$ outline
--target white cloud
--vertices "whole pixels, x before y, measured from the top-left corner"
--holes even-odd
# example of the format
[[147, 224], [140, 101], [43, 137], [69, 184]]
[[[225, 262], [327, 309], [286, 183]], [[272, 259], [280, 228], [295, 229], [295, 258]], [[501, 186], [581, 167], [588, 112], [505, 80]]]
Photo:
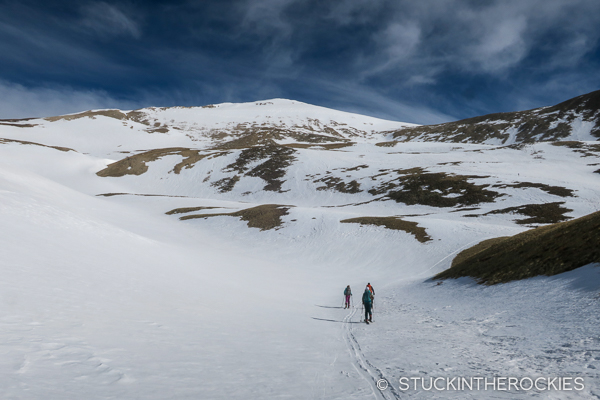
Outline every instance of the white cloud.
[[527, 53], [528, 49], [524, 36], [527, 25], [527, 20], [523, 15], [511, 16], [505, 19], [500, 19], [489, 25], [485, 32], [467, 49], [468, 60], [477, 64], [478, 69], [487, 72], [494, 72], [506, 69], [517, 64], [524, 58]]
[[[420, 26], [413, 21], [409, 21], [404, 23], [394, 22], [387, 26], [384, 30], [379, 32], [374, 35], [374, 40], [376, 44], [376, 50], [375, 54], [360, 58], [359, 61], [363, 69], [362, 74], [365, 77], [371, 77], [393, 69], [405, 67], [413, 62], [412, 57], [418, 56], [418, 47], [421, 42], [422, 32]], [[415, 83], [431, 79], [422, 74], [417, 75], [419, 76], [405, 77], [405, 80], [412, 81]]]
[[97, 2], [84, 5], [82, 9], [83, 18], [80, 24], [84, 27], [91, 30], [100, 35], [110, 37], [124, 35], [128, 35], [137, 38], [141, 38], [141, 30], [138, 24], [131, 15], [127, 15], [125, 11], [105, 2]]
[[101, 91], [79, 91], [69, 87], [40, 87], [30, 88], [10, 82], [0, 81], [0, 118], [4, 119], [53, 116], [79, 112], [94, 109], [112, 108], [127, 109], [139, 108], [134, 103], [115, 99]]
[[391, 1], [376, 1], [373, 7], [382, 11], [378, 15], [370, 10], [357, 14], [364, 6], [364, 0], [343, 0], [337, 9], [341, 11], [337, 21], [339, 25], [363, 24], [366, 17], [370, 17], [372, 46], [356, 49], [355, 68], [362, 76], [367, 78], [393, 76], [396, 85], [432, 84], [443, 72], [456, 71], [500, 76], [504, 75], [537, 52], [543, 51], [542, 59], [538, 59], [540, 69], [550, 69], [574, 66], [597, 47], [600, 35], [598, 27], [600, 11], [600, 2], [581, 0], [546, 0], [473, 2], [462, 0], [441, 0], [431, 3], [399, 0]]
[[412, 55], [421, 40], [421, 29], [416, 23], [412, 22], [406, 23], [393, 23], [389, 25], [383, 33], [382, 41], [385, 43], [387, 56], [389, 57], [391, 62], [399, 62], [406, 59]]

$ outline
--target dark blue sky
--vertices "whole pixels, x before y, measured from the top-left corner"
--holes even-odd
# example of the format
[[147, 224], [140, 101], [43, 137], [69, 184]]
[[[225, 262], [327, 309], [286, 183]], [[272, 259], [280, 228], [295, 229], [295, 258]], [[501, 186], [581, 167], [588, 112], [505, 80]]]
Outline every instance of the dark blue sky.
[[138, 108], [148, 106], [203, 105], [212, 103], [252, 101], [280, 97], [338, 109], [409, 122], [434, 123], [494, 112], [520, 110], [553, 104], [600, 88], [600, 0], [521, 0], [517, 1], [451, 0], [223, 0], [167, 1], [0, 1], [0, 118], [55, 115], [95, 108]]

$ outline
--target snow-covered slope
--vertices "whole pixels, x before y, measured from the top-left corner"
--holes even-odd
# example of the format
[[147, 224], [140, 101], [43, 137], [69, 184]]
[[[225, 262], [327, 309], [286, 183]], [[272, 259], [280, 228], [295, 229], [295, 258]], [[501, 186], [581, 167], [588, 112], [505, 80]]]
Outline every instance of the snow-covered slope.
[[[598, 318], [596, 294], [600, 280], [597, 267], [591, 266], [563, 275], [483, 288], [464, 280], [435, 284], [427, 279], [449, 267], [454, 254], [485, 239], [513, 235], [533, 227], [589, 214], [600, 209], [600, 144], [590, 140], [533, 143], [513, 146], [413, 141], [386, 143], [385, 134], [408, 124], [343, 113], [284, 99], [253, 103], [131, 111], [103, 110], [46, 119], [0, 121], [0, 350], [0, 397], [20, 399], [296, 398], [300, 399], [431, 398], [431, 391], [399, 389], [400, 377], [463, 376], [576, 376], [585, 378], [584, 391], [437, 391], [438, 398], [592, 398], [599, 393]], [[375, 325], [360, 324], [360, 294], [368, 281], [376, 287]], [[342, 310], [342, 290], [349, 284], [354, 290], [354, 308]], [[380, 392], [375, 382], [384, 377], [392, 387]]]
[[511, 145], [517, 143], [533, 143], [543, 141], [566, 141], [570, 140], [583, 141], [594, 141], [600, 139], [600, 91], [596, 91], [569, 100], [551, 107], [544, 107], [526, 111], [492, 114], [438, 125], [411, 127], [404, 127], [389, 133], [390, 138], [399, 141], [438, 141]]
[[379, 132], [416, 125], [385, 120], [323, 108], [291, 100], [275, 99], [259, 102], [236, 104], [229, 103], [197, 107], [150, 108], [131, 111], [111, 110], [99, 110], [42, 119], [8, 120], [0, 121], [3, 138], [24, 140], [51, 145], [58, 144], [101, 157], [106, 156], [116, 157], [120, 154], [148, 149], [171, 147], [185, 147], [204, 148], [213, 147], [248, 136], [268, 137], [283, 143], [299, 142], [314, 143], [345, 142], [351, 140], [363, 140], [376, 136]]

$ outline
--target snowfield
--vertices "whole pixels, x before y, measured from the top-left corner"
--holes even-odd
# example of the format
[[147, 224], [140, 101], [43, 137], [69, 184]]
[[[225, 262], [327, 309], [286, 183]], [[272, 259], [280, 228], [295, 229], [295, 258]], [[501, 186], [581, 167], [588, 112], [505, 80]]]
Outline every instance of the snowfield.
[[[305, 399], [515, 399], [522, 398], [561, 399], [600, 398], [600, 270], [595, 263], [564, 274], [484, 287], [468, 279], [432, 281], [431, 276], [448, 268], [458, 252], [488, 238], [513, 235], [541, 223], [517, 223], [527, 216], [505, 210], [529, 204], [560, 203], [562, 219], [579, 217], [600, 210], [600, 153], [589, 133], [591, 125], [580, 122], [574, 134], [580, 146], [542, 143], [508, 147], [482, 143], [406, 142], [388, 146], [375, 145], [387, 140], [384, 132], [411, 125], [334, 111], [282, 99], [254, 103], [217, 105], [204, 108], [150, 109], [145, 116], [119, 117], [99, 115], [0, 124], [0, 259], [0, 398], [5, 399], [247, 399], [278, 398]], [[402, 389], [402, 377], [419, 379], [464, 377], [581, 378], [584, 390], [448, 390]], [[283, 173], [249, 174], [265, 164], [256, 157], [239, 167], [245, 148], [214, 148], [242, 136], [240, 126], [278, 130], [274, 147], [295, 150]], [[148, 169], [139, 175], [97, 176], [113, 162], [153, 149], [190, 148], [218, 156], [203, 158], [175, 174], [174, 167], [188, 157], [175, 152], [144, 162]], [[438, 189], [440, 196], [410, 205], [385, 197], [402, 188], [397, 179], [427, 179], [464, 186]], [[247, 220], [226, 215], [179, 220], [183, 216], [233, 213], [266, 204], [286, 206], [279, 225], [273, 229], [252, 228]], [[363, 217], [398, 217], [413, 224], [413, 231], [339, 221]], [[374, 324], [362, 324], [360, 297], [368, 281], [376, 289]], [[303, 136], [322, 135], [349, 146], [331, 149], [308, 141], [293, 148]], [[436, 202], [481, 195], [481, 188], [494, 191], [484, 202], [440, 206]], [[347, 284], [353, 288], [353, 308], [344, 310], [342, 293]], [[266, 178], [281, 181], [280, 190], [264, 190]], [[238, 176], [229, 191], [213, 183]], [[423, 229], [429, 240], [418, 240], [417, 228]], [[381, 391], [376, 383], [385, 378], [388, 387]]]

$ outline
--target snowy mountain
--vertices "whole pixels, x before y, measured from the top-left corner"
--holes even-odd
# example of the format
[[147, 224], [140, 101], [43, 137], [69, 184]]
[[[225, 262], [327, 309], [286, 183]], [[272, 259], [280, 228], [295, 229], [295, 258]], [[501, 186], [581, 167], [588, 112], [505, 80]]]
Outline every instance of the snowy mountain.
[[17, 128], [28, 128], [26, 136], [52, 143], [68, 141], [79, 151], [101, 156], [139, 151], [141, 144], [153, 149], [164, 147], [228, 148], [240, 148], [273, 142], [292, 145], [296, 142], [307, 144], [349, 143], [353, 138], [368, 138], [383, 131], [416, 125], [384, 120], [332, 110], [295, 101], [279, 99], [239, 104], [229, 103], [195, 107], [149, 108], [131, 111], [111, 110], [98, 110], [41, 119], [7, 120], [0, 121], [0, 125]]
[[[150, 108], [132, 111], [98, 110], [57, 117], [0, 121], [0, 269], [0, 341], [3, 345], [0, 385], [1, 398], [48, 399], [77, 398], [317, 398], [334, 399], [432, 397], [428, 390], [401, 388], [400, 377], [583, 377], [584, 390], [522, 391], [516, 395], [547, 398], [590, 398], [599, 394], [597, 293], [600, 281], [595, 263], [561, 274], [482, 288], [468, 279], [433, 281], [429, 279], [450, 267], [455, 255], [485, 240], [516, 235], [534, 228], [597, 213], [600, 190], [599, 91], [551, 107], [489, 116], [435, 126], [420, 126], [351, 114], [284, 99], [188, 108]], [[361, 324], [360, 297], [368, 281], [376, 288], [374, 325]], [[441, 398], [515, 398], [515, 391], [447, 391], [435, 392]], [[354, 292], [352, 309], [342, 309], [342, 291], [349, 284]], [[385, 378], [391, 386], [382, 392], [375, 383]]]
[[544, 107], [526, 111], [493, 114], [447, 123], [429, 126], [405, 127], [390, 132], [391, 137], [397, 141], [442, 141], [446, 142], [498, 144], [510, 145], [520, 143], [533, 143], [545, 141], [563, 141], [567, 140], [592, 141], [600, 139], [600, 91], [596, 91], [569, 100], [551, 107]]

